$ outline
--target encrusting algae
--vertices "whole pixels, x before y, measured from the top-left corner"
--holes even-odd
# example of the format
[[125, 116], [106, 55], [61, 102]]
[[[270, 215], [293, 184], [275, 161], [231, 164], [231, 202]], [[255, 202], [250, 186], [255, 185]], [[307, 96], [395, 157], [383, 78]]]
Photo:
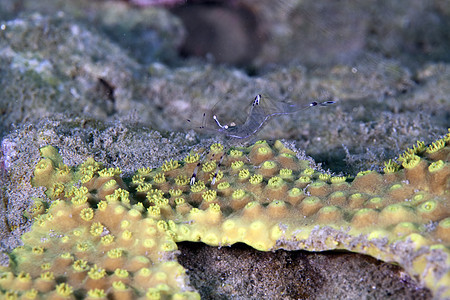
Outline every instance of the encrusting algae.
[[313, 170], [308, 161], [298, 160], [293, 152], [277, 141], [272, 148], [265, 142], [259, 142], [247, 148], [230, 149], [226, 154], [223, 147], [215, 143], [197, 171], [195, 183], [191, 186], [189, 179], [201, 158], [194, 153], [182, 161], [169, 160], [159, 169], [142, 168], [128, 181], [122, 179], [120, 169], [107, 169], [92, 159], [73, 169], [64, 165], [56, 149], [49, 145], [41, 149], [42, 158], [35, 168], [33, 184], [47, 187], [47, 194], [54, 202], [46, 209], [43, 202], [37, 201], [28, 213], [35, 220], [31, 230], [22, 236], [23, 245], [10, 252], [10, 266], [2, 269], [0, 280], [0, 293], [12, 299], [200, 299], [199, 295], [189, 287], [184, 269], [176, 260], [177, 241], [200, 241], [213, 246], [226, 246], [241, 242], [261, 251], [281, 249], [318, 251], [341, 249], [369, 255], [385, 261], [398, 263], [413, 277], [417, 278], [439, 298], [450, 298], [450, 133], [427, 147], [420, 142], [399, 157], [400, 164], [388, 161], [383, 174], [373, 171], [360, 172], [355, 178], [335, 177]]

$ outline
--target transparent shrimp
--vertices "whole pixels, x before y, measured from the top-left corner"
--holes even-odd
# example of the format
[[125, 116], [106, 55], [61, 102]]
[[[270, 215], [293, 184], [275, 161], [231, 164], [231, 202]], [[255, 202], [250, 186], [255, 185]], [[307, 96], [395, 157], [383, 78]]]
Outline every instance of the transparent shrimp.
[[[244, 141], [253, 137], [274, 117], [281, 115], [293, 114], [311, 107], [320, 106], [326, 106], [334, 103], [337, 101], [331, 101], [319, 102], [313, 101], [306, 105], [301, 105], [289, 103], [281, 101], [276, 102], [267, 97], [263, 97], [258, 94], [252, 102], [245, 121], [242, 125], [238, 125], [234, 122], [227, 124], [222, 124], [218, 119], [217, 114], [213, 113], [214, 109], [209, 115], [203, 114], [203, 120], [201, 129], [207, 128], [207, 122], [213, 120], [214, 131], [219, 133], [232, 140]], [[218, 171], [223, 159], [223, 154], [220, 158], [212, 180], [211, 184], [214, 185], [217, 177]], [[198, 170], [201, 163], [200, 160], [191, 177], [190, 184], [192, 185], [195, 183]]]
[[274, 117], [281, 115], [293, 114], [311, 107], [320, 106], [326, 106], [334, 103], [337, 101], [332, 101], [318, 102], [314, 101], [304, 106], [298, 106], [300, 105], [279, 101], [274, 101], [267, 97], [263, 97], [258, 94], [252, 102], [251, 106], [246, 119], [242, 125], [238, 125], [234, 123], [226, 124], [221, 124], [216, 114], [213, 114], [212, 117], [217, 126], [216, 130], [231, 139], [244, 140], [248, 139], [254, 136]]
[[203, 118], [202, 125], [196, 128], [212, 133], [221, 135], [227, 139], [236, 142], [244, 143], [253, 137], [266, 126], [271, 119], [277, 116], [292, 114], [317, 106], [326, 106], [334, 103], [337, 101], [331, 101], [319, 102], [315, 101], [305, 104], [290, 103], [282, 101], [274, 101], [269, 97], [258, 94], [251, 103], [245, 115], [245, 120], [238, 125], [238, 121], [234, 121], [227, 124], [220, 121], [217, 113], [218, 109], [220, 111], [219, 101], [208, 113], [203, 113]]

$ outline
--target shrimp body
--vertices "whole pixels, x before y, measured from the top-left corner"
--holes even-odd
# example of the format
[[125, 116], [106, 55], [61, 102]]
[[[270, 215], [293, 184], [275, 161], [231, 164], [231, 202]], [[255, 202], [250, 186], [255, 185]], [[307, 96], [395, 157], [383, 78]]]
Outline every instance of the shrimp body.
[[318, 106], [324, 106], [335, 103], [335, 101], [315, 102], [316, 101], [310, 103], [306, 106], [298, 106], [298, 105], [281, 101], [276, 102], [267, 98], [263, 98], [261, 95], [257, 95], [253, 101], [249, 112], [244, 124], [236, 125], [234, 122], [229, 124], [221, 124], [216, 115], [211, 116], [217, 126], [217, 131], [232, 139], [244, 140], [256, 135], [274, 116], [282, 115], [293, 114], [311, 107]]

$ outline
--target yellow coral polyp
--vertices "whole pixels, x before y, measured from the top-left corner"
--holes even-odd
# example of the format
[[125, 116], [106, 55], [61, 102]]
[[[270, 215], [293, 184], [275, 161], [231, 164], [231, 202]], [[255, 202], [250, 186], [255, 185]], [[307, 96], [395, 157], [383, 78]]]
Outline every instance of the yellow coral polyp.
[[395, 162], [390, 159], [390, 160], [384, 163], [385, 166], [384, 167], [383, 172], [386, 174], [397, 172], [399, 170], [400, 166]]
[[20, 281], [24, 281], [29, 282], [31, 281], [31, 275], [29, 273], [21, 272], [17, 275], [17, 279]]
[[248, 178], [250, 175], [250, 173], [248, 169], [242, 169], [244, 170], [240, 170], [238, 175], [239, 177], [239, 179], [243, 180]]
[[235, 158], [239, 158], [243, 156], [243, 152], [235, 149], [231, 149], [233, 150], [230, 150], [230, 157]]
[[9, 300], [17, 300], [19, 299], [18, 292], [14, 291], [8, 291], [4, 294], [6, 298], [4, 299]]
[[[144, 176], [143, 176], [139, 174], [135, 174], [137, 175], [133, 175], [132, 179], [132, 183], [136, 185], [143, 185], [145, 180]], [[108, 181], [105, 185], [105, 186], [111, 182], [115, 182], [115, 180], [112, 180]], [[112, 187], [115, 185], [110, 186]]]
[[33, 288], [33, 289], [26, 291], [23, 296], [24, 296], [25, 299], [37, 299], [38, 295], [38, 291], [37, 290]]
[[330, 178], [330, 182], [333, 184], [341, 183], [345, 182], [347, 178], [345, 177], [347, 176], [334, 176]]
[[152, 200], [150, 199], [158, 198], [162, 198], [164, 196], [164, 192], [161, 190], [157, 189], [154, 189], [150, 190], [147, 194], [147, 199]]
[[167, 223], [169, 227], [169, 229], [174, 230], [178, 227], [177, 226], [176, 223], [172, 220], [168, 220]]
[[184, 158], [184, 162], [189, 164], [190, 163], [195, 163], [199, 161], [200, 157], [201, 156], [197, 153], [193, 154], [190, 154]]
[[202, 195], [203, 200], [207, 202], [211, 202], [215, 200], [217, 196], [217, 192], [214, 190], [209, 190], [205, 191]]
[[124, 291], [127, 290], [127, 286], [121, 281], [114, 281], [112, 284], [113, 289], [120, 291]]
[[283, 179], [277, 176], [273, 176], [275, 177], [270, 178], [267, 185], [269, 188], [276, 189], [280, 188], [284, 183]]
[[147, 210], [148, 214], [151, 216], [155, 217], [159, 217], [161, 215], [160, 208], [157, 206], [150, 206]]
[[238, 189], [234, 191], [232, 195], [232, 199], [236, 199], [237, 200], [243, 198], [245, 195], [245, 191], [242, 189]]
[[445, 142], [443, 138], [432, 143], [426, 148], [426, 152], [430, 154], [435, 153], [439, 151], [445, 147]]
[[415, 154], [419, 154], [424, 151], [426, 147], [425, 142], [421, 141], [417, 141], [415, 146], [414, 144], [412, 149]]
[[274, 169], [278, 166], [277, 165], [274, 161], [266, 161], [262, 164], [262, 168], [265, 169], [272, 170], [270, 169]]
[[326, 173], [320, 173], [318, 178], [320, 178], [318, 179], [325, 182], [328, 181], [331, 177], [331, 175]]
[[145, 167], [141, 167], [143, 168], [139, 168], [137, 171], [138, 174], [142, 176], [147, 176], [151, 173], [152, 169], [153, 168]]
[[162, 244], [161, 249], [162, 250], [166, 252], [170, 252], [176, 250], [177, 248], [176, 243], [172, 242], [166, 242]]
[[166, 179], [164, 173], [158, 173], [154, 176], [153, 181], [156, 183], [160, 184], [166, 182]]
[[113, 208], [113, 214], [117, 216], [122, 216], [126, 212], [126, 208], [124, 206], [118, 205]]
[[43, 254], [44, 252], [44, 248], [41, 246], [37, 246], [32, 248], [32, 253], [35, 254]]
[[140, 192], [144, 193], [150, 191], [152, 189], [152, 185], [149, 183], [141, 183], [143, 184], [139, 184], [136, 189], [137, 192]]
[[33, 203], [33, 205], [29, 210], [31, 216], [35, 216], [41, 214], [42, 214], [45, 212], [45, 208], [44, 204], [41, 200], [37, 199], [35, 199]]
[[185, 186], [189, 184], [189, 180], [187, 176], [185, 175], [180, 175], [175, 178], [175, 184], [178, 186]]
[[83, 195], [79, 196], [74, 196], [71, 201], [73, 205], [78, 206], [80, 206], [86, 203], [87, 203], [88, 199], [87, 195]]
[[220, 213], [221, 209], [219, 205], [217, 203], [213, 203], [211, 204], [210, 204], [208, 209], [212, 212], [216, 213]]
[[[111, 189], [116, 187], [118, 182], [113, 179], [106, 181], [104, 187], [106, 189]], [[133, 178], [133, 184], [135, 181], [135, 176], [137, 175], [134, 175]]]
[[442, 169], [445, 165], [445, 164], [442, 160], [438, 160], [438, 161], [431, 163], [428, 167], [429, 172], [431, 173], [436, 172]]
[[181, 196], [182, 192], [182, 190], [180, 189], [171, 189], [170, 188], [169, 193], [172, 197], [177, 197]]
[[40, 278], [43, 280], [47, 281], [51, 281], [55, 279], [54, 274], [53, 272], [47, 271], [48, 272], [41, 273]]
[[68, 252], [62, 254], [61, 255], [60, 257], [64, 259], [71, 260], [75, 259], [74, 258], [72, 254]]
[[302, 194], [302, 190], [301, 190], [298, 188], [292, 188], [292, 189], [288, 191], [288, 195], [291, 197], [296, 197]]
[[108, 205], [106, 201], [100, 201], [97, 205], [97, 209], [100, 211], [105, 211]]
[[175, 198], [174, 201], [175, 204], [178, 205], [184, 204], [186, 202], [184, 198], [180, 197], [179, 198]]
[[105, 277], [106, 273], [106, 270], [100, 267], [96, 264], [94, 264], [90, 269], [88, 273], [89, 278], [94, 279], [92, 280], [97, 280], [102, 278]]
[[296, 180], [300, 183], [308, 183], [312, 181], [311, 177], [309, 176], [300, 176], [298, 180]]
[[153, 248], [156, 244], [155, 240], [153, 239], [145, 239], [143, 242], [144, 247], [149, 248]]
[[113, 194], [105, 196], [105, 199], [109, 202], [113, 202], [120, 201], [127, 204], [130, 202], [129, 196], [129, 192], [123, 189], [119, 188], [120, 189], [116, 189]]
[[117, 277], [121, 278], [125, 278], [129, 277], [129, 273], [128, 271], [124, 269], [119, 269], [119, 268], [115, 270], [114, 273]]
[[411, 169], [415, 167], [420, 163], [421, 159], [420, 157], [414, 154], [413, 154], [404, 159], [402, 163], [402, 166], [407, 169]]
[[203, 191], [206, 187], [205, 183], [203, 181], [199, 180], [195, 182], [191, 187], [191, 192], [195, 193]]
[[179, 166], [179, 162], [176, 160], [169, 159], [171, 160], [166, 160], [161, 167], [161, 169], [165, 172], [166, 172], [177, 169]]
[[163, 206], [168, 205], [169, 201], [170, 200], [164, 197], [162, 197], [160, 198], [152, 199], [153, 203], [155, 203], [156, 206], [161, 206], [159, 207]]
[[60, 183], [57, 183], [53, 186], [54, 187], [49, 189], [54, 191], [52, 193], [54, 197], [63, 197], [61, 196], [65, 194], [65, 187], [64, 185]]
[[104, 229], [104, 226], [99, 222], [95, 222], [91, 225], [90, 230], [90, 234], [93, 236], [99, 236], [103, 233]]
[[279, 175], [279, 176], [283, 178], [287, 178], [291, 176], [292, 176], [293, 171], [292, 169], [288, 169], [284, 168], [280, 170]]
[[86, 242], [78, 242], [76, 246], [76, 250], [80, 252], [86, 252], [89, 248], [89, 244]]
[[361, 171], [357, 173], [357, 177], [366, 175], [371, 173], [374, 171], [368, 170], [364, 171]]
[[257, 150], [258, 154], [263, 155], [265, 155], [271, 152], [270, 148], [266, 147], [259, 147]]
[[107, 256], [110, 258], [117, 258], [122, 257], [123, 253], [123, 250], [119, 248], [116, 248], [112, 249], [107, 252]]
[[256, 185], [262, 182], [263, 180], [263, 176], [259, 174], [255, 174], [253, 175], [249, 178], [249, 182], [253, 185]]
[[123, 172], [118, 168], [107, 168], [100, 170], [98, 173], [100, 177], [112, 177], [116, 175], [119, 175]]
[[394, 232], [399, 235], [406, 235], [414, 232], [417, 230], [417, 226], [413, 223], [409, 222], [401, 222], [396, 225], [394, 229]]
[[222, 171], [220, 170], [218, 170], [218, 172], [213, 174], [212, 172], [210, 175], [209, 180], [211, 183], [215, 175], [215, 180], [216, 182], [221, 180], [222, 179], [224, 175]]
[[447, 218], [446, 218], [442, 220], [439, 222], [439, 226], [441, 226], [441, 227], [450, 229], [450, 217], [449, 217]]
[[41, 227], [44, 227], [46, 223], [45, 220], [46, 222], [46, 217], [45, 215], [41, 215], [36, 217], [34, 223], [35, 221], [35, 224]]
[[308, 176], [312, 176], [315, 172], [313, 168], [306, 168], [302, 173], [303, 175]]
[[374, 197], [372, 198], [367, 201], [369, 206], [373, 207], [374, 208], [379, 208], [383, 206], [384, 200], [383, 198], [379, 197]]
[[276, 240], [280, 239], [283, 235], [284, 233], [282, 229], [277, 225], [275, 226], [273, 226], [270, 232], [270, 236], [272, 240]]
[[87, 295], [92, 298], [102, 298], [106, 297], [106, 294], [104, 290], [103, 289], [99, 289], [95, 288], [95, 289], [88, 290]]
[[[139, 206], [134, 206], [137, 207], [137, 208], [130, 209], [128, 212], [128, 216], [134, 220], [135, 219], [137, 219], [141, 217], [141, 212], [145, 209], [139, 210], [139, 208], [138, 210]], [[138, 203], [141, 204], [142, 206], [142, 203]], [[143, 206], [142, 207], [143, 209]]]
[[164, 232], [168, 230], [168, 225], [165, 221], [161, 220], [160, 219], [157, 223], [157, 227], [159, 231]]
[[121, 238], [124, 240], [131, 240], [133, 235], [131, 231], [127, 230], [124, 230], [121, 235]]
[[83, 219], [85, 221], [91, 221], [94, 216], [94, 212], [92, 208], [85, 208], [81, 210], [80, 215], [81, 219]]
[[229, 188], [230, 187], [230, 183], [225, 181], [223, 182], [222, 182], [217, 185], [217, 189], [220, 190], [225, 190]]
[[92, 171], [88, 172], [87, 172], [80, 178], [80, 182], [83, 184], [87, 183], [88, 182], [93, 178], [94, 174], [94, 172]]
[[146, 293], [145, 295], [147, 300], [160, 300], [161, 298], [161, 294], [159, 290], [155, 288], [149, 288]]
[[44, 159], [46, 158], [42, 159], [41, 159], [36, 166], [35, 171], [35, 176], [38, 176], [45, 172], [51, 172], [53, 169], [53, 165], [51, 160], [49, 159]]
[[129, 227], [130, 227], [131, 223], [129, 220], [123, 220], [122, 222], [121, 220], [120, 227], [121, 229], [125, 229]]
[[225, 147], [221, 144], [219, 143], [215, 143], [210, 146], [210, 148], [211, 152], [216, 153], [222, 152], [224, 148]]
[[237, 170], [243, 167], [244, 166], [244, 162], [240, 160], [236, 160], [238, 161], [235, 161], [231, 163], [231, 167], [233, 170]]
[[67, 297], [71, 296], [73, 292], [73, 288], [69, 285], [66, 283], [62, 283], [58, 285], [57, 285], [55, 289], [56, 289], [57, 294], [63, 297]]
[[209, 161], [204, 163], [203, 163], [202, 167], [202, 171], [206, 173], [214, 171], [216, 169], [217, 165], [215, 161]]
[[444, 142], [448, 144], [446, 145], [450, 144], [450, 128], [448, 128], [448, 132], [443, 138]]

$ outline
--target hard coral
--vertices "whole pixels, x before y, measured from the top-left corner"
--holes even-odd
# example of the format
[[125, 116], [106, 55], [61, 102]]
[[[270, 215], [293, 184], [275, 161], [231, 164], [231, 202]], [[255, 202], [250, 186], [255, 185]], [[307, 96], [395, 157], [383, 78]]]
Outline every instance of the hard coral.
[[74, 297], [129, 299], [133, 298], [154, 299], [171, 297], [175, 299], [199, 298], [186, 283], [185, 270], [175, 261], [176, 241], [201, 241], [209, 245], [222, 246], [242, 242], [262, 251], [278, 249], [319, 251], [337, 249], [343, 249], [370, 255], [385, 261], [398, 263], [410, 274], [417, 277], [439, 297], [450, 297], [450, 193], [450, 140], [446, 137], [432, 144], [440, 147], [417, 147], [401, 156], [404, 164], [386, 170], [385, 174], [362, 172], [353, 179], [322, 174], [309, 167], [308, 161], [300, 161], [278, 141], [271, 147], [265, 141], [246, 148], [232, 149], [228, 155], [220, 145], [214, 144], [199, 168], [194, 186], [189, 186], [189, 179], [198, 160], [198, 156], [192, 155], [183, 162], [167, 161], [160, 170], [140, 169], [128, 185], [122, 180], [118, 169], [106, 169], [92, 159], [72, 170], [62, 164], [62, 159], [53, 147], [45, 147], [40, 151], [43, 157], [36, 167], [34, 183], [45, 186], [50, 198], [56, 199], [46, 211], [37, 208], [32, 215], [35, 219], [32, 229], [22, 237], [24, 245], [15, 249], [10, 255], [11, 263], [0, 278], [0, 286], [2, 294], [13, 293], [18, 295], [61, 299]]

